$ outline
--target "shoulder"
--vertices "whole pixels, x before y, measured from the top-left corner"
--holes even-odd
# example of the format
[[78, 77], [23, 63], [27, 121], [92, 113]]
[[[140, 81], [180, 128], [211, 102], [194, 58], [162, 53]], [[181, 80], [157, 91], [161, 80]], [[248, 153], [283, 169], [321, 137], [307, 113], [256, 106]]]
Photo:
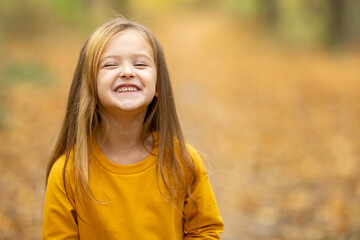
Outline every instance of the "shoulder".
[[203, 158], [199, 152], [191, 145], [190, 144], [186, 144], [186, 148], [194, 164], [196, 170], [199, 174], [199, 172], [206, 173], [206, 168], [204, 164]]
[[188, 144], [186, 144], [186, 148], [191, 157], [195, 160], [193, 161], [202, 161], [201, 157], [199, 153], [192, 145]]
[[[188, 143], [186, 143], [183, 145], [177, 140], [175, 140], [175, 154], [179, 157], [180, 157], [179, 161], [181, 162], [183, 168], [188, 169], [194, 169], [190, 171], [195, 170], [197, 173], [202, 175], [207, 173], [204, 163], [202, 155], [193, 146]], [[184, 157], [183, 158], [182, 160], [180, 156]], [[183, 155], [181, 154], [185, 154], [185, 156]], [[183, 149], [182, 148], [184, 145]]]
[[70, 156], [68, 160], [67, 160], [66, 159], [66, 155], [64, 154], [59, 158], [57, 159], [51, 168], [51, 169], [48, 180], [48, 184], [51, 184], [51, 182], [63, 182], [64, 170], [65, 165], [66, 161], [67, 161], [66, 167], [65, 176], [69, 177], [68, 176], [71, 170], [72, 163], [72, 159]]

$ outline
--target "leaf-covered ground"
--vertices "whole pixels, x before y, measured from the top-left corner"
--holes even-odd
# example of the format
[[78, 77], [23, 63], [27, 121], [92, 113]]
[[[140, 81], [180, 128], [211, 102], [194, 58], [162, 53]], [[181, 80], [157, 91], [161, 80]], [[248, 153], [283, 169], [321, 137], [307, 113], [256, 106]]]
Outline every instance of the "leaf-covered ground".
[[[159, 17], [147, 24], [156, 33], [164, 47], [173, 83], [179, 114], [185, 134], [189, 142], [205, 155], [210, 167], [210, 176], [225, 224], [225, 231], [222, 236], [224, 240], [243, 239], [287, 239], [291, 240], [302, 239], [360, 239], [360, 150], [359, 146], [360, 132], [360, 70], [360, 51], [327, 52], [299, 47], [295, 48], [281, 46], [269, 35], [260, 30], [257, 25], [242, 22], [229, 16], [204, 11], [200, 12], [185, 12]], [[48, 156], [54, 143], [64, 111], [68, 89], [81, 45], [85, 38], [68, 34], [58, 35], [55, 31], [44, 37], [29, 41], [22, 39], [11, 42], [7, 48], [1, 48], [1, 53], [12, 57], [11, 61], [0, 60], [10, 79], [23, 78], [29, 76], [41, 81], [3, 81], [0, 93], [0, 143], [0, 239], [40, 239], [44, 191], [44, 177]], [[44, 66], [47, 70], [39, 75], [31, 75], [33, 66]]]

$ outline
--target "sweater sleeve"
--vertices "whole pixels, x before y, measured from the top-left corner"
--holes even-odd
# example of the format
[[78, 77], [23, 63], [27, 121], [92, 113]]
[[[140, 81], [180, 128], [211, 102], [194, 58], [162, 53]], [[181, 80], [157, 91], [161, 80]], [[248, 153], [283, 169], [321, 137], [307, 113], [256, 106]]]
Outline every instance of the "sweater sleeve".
[[[76, 217], [76, 212], [74, 206], [74, 201], [71, 195], [67, 196], [65, 190], [63, 178], [63, 173], [64, 157], [62, 157], [58, 160], [57, 160], [53, 166], [49, 176], [48, 181], [46, 192], [43, 219], [42, 240], [54, 240], [61, 239], [72, 240], [79, 239], [78, 233], [78, 229]], [[69, 193], [71, 192], [69, 183], [66, 185]]]
[[193, 184], [191, 193], [193, 198], [197, 204], [197, 214], [193, 215], [196, 208], [192, 200], [188, 197], [185, 200], [184, 211], [185, 219], [185, 223], [184, 227], [185, 233], [184, 239], [188, 240], [193, 239], [220, 239], [219, 235], [223, 230], [224, 226], [212, 188], [207, 174], [205, 168], [199, 155], [193, 148], [189, 147], [189, 151], [195, 163], [198, 175], [197, 181]]

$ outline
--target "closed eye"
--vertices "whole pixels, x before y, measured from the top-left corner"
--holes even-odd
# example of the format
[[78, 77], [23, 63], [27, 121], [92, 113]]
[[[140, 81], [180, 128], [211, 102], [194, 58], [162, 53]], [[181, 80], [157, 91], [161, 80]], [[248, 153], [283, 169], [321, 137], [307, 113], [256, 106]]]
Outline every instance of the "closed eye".
[[117, 66], [116, 64], [112, 63], [107, 63], [106, 65], [105, 63], [103, 67], [105, 68], [109, 68]]
[[138, 63], [134, 65], [137, 67], [147, 67], [147, 65], [143, 63]]

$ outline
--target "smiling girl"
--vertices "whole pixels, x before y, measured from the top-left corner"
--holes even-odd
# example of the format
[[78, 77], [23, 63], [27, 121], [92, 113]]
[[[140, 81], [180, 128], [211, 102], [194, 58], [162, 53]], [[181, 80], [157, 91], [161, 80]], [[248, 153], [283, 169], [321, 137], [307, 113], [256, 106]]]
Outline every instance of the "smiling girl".
[[220, 239], [219, 234], [223, 229], [223, 224], [211, 186], [203, 164], [199, 155], [193, 148], [185, 143], [177, 116], [168, 72], [163, 52], [158, 41], [150, 31], [141, 25], [122, 19], [114, 19], [98, 28], [85, 43], [82, 49], [71, 87], [64, 122], [48, 168], [43, 224], [43, 239], [133, 239], [137, 240], [146, 239]]

